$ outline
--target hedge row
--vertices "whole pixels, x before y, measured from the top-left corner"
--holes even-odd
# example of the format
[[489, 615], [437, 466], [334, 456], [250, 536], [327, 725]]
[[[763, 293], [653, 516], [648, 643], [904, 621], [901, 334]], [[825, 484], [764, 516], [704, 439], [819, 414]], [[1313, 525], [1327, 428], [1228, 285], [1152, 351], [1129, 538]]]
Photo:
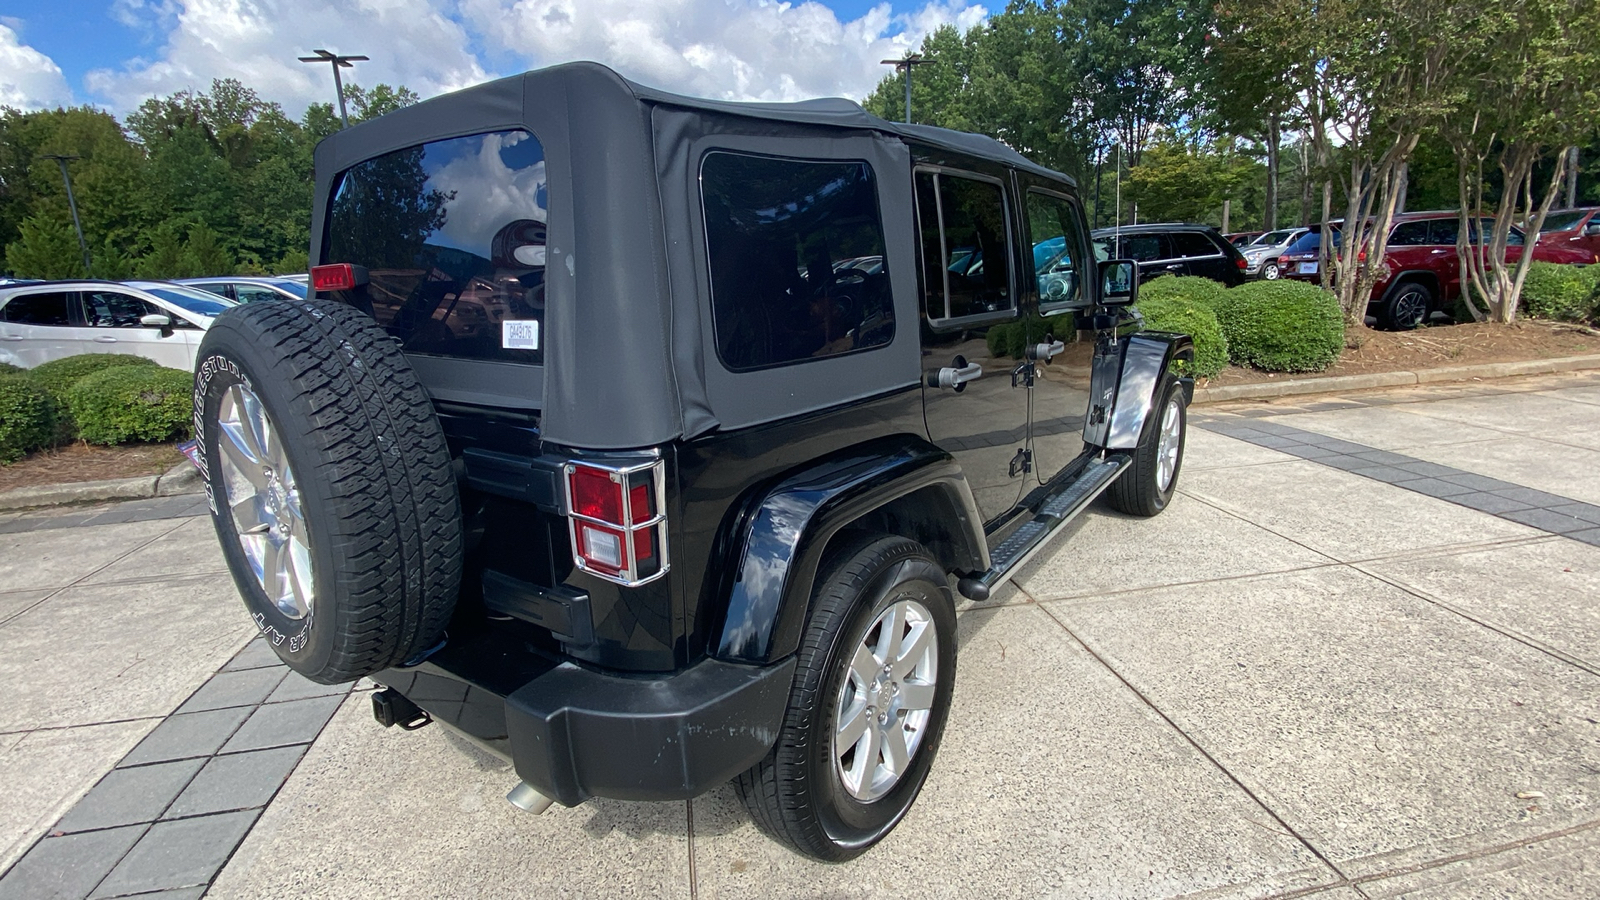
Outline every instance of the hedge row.
[[0, 371], [0, 464], [12, 463], [32, 451], [81, 439], [91, 443], [110, 445], [132, 441], [154, 441], [187, 437], [191, 430], [192, 374], [162, 367], [143, 357], [114, 354], [88, 354], [48, 362], [28, 371], [9, 366]]
[[1600, 320], [1600, 265], [1578, 266], [1535, 261], [1530, 264], [1521, 295], [1521, 304], [1524, 312], [1532, 317], [1575, 322], [1591, 322]]

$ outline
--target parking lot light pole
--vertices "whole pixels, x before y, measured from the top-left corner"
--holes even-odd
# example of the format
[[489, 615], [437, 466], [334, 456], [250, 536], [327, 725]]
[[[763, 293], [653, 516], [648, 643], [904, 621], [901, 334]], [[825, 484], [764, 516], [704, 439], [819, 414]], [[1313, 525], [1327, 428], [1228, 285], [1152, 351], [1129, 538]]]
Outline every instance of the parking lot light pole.
[[900, 59], [881, 60], [881, 64], [894, 66], [897, 72], [904, 72], [905, 104], [905, 123], [911, 124], [911, 71], [914, 66], [933, 63], [934, 60], [924, 58], [920, 55], [907, 51], [906, 55]]
[[58, 163], [63, 178], [70, 211], [82, 254], [86, 277], [91, 274], [91, 255], [85, 237], [76, 205], [67, 163], [82, 157], [54, 154], [41, 155], [41, 159], [53, 159]]
[[349, 125], [345, 99], [343, 93], [340, 68], [352, 68], [354, 62], [370, 60], [365, 55], [337, 55], [324, 49], [317, 49], [313, 51], [316, 56], [298, 57], [299, 61], [307, 63], [329, 63], [332, 67], [341, 118], [344, 128]]

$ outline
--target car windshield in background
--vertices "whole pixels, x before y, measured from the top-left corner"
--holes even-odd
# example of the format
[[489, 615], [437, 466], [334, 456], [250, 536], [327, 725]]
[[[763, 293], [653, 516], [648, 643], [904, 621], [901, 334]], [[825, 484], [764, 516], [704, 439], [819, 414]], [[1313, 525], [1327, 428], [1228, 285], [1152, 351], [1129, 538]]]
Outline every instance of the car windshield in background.
[[1540, 234], [1563, 231], [1571, 229], [1587, 215], [1587, 210], [1574, 211], [1549, 214], [1540, 230]]
[[1252, 246], [1270, 246], [1279, 244], [1286, 240], [1293, 234], [1293, 230], [1280, 230], [1267, 233], [1259, 237], [1252, 242]]
[[144, 291], [177, 306], [186, 311], [204, 316], [215, 317], [234, 304], [213, 294], [195, 289], [183, 288], [171, 286], [133, 285]]

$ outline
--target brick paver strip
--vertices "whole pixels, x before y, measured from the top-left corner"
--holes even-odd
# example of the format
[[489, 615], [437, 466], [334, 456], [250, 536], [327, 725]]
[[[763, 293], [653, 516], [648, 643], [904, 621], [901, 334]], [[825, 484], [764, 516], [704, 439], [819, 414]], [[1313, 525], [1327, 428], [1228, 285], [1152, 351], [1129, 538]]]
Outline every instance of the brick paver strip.
[[[1194, 419], [1197, 427], [1355, 474], [1496, 516], [1550, 533], [1600, 546], [1600, 507], [1576, 500], [1427, 461], [1334, 438], [1282, 424], [1208, 414]], [[1309, 446], [1336, 452], [1312, 454], [1297, 452]], [[1289, 414], [1300, 410], [1284, 410], [1276, 414]]]
[[252, 641], [149, 734], [83, 797], [0, 880], [0, 900], [58, 898], [78, 900], [136, 895], [152, 898], [199, 898], [350, 691], [350, 685], [319, 686], [288, 670], [260, 639]]

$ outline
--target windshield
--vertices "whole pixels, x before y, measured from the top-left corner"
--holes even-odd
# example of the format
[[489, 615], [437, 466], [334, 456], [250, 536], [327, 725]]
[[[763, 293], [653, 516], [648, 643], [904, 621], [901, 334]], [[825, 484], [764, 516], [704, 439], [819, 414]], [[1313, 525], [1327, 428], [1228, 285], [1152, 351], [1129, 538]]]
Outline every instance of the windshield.
[[1282, 230], [1270, 232], [1256, 239], [1253, 243], [1260, 246], [1271, 246], [1279, 244], [1290, 238], [1294, 231], [1292, 230]]
[[158, 285], [142, 283], [130, 283], [130, 285], [177, 306], [185, 311], [208, 317], [215, 317], [234, 304], [216, 295], [201, 290], [173, 285]]
[[1540, 234], [1552, 232], [1563, 231], [1573, 228], [1588, 214], [1586, 210], [1573, 211], [1549, 214], [1540, 230]]

